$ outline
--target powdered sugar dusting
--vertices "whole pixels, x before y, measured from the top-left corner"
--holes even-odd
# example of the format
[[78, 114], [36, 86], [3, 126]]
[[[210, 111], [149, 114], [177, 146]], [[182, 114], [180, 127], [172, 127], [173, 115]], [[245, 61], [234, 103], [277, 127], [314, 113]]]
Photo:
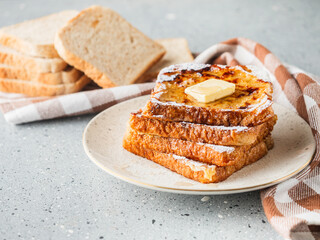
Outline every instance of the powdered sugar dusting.
[[183, 70], [187, 70], [188, 71], [192, 70], [197, 71], [207, 67], [211, 67], [211, 65], [209, 64], [191, 63], [181, 63], [183, 64], [178, 64], [172, 65], [162, 69], [159, 74], [157, 80], [157, 82], [169, 81], [173, 81], [179, 73], [171, 75], [165, 75], [165, 73], [171, 73]]
[[192, 63], [187, 63], [177, 64], [166, 67], [167, 68], [162, 69], [160, 73], [168, 72], [172, 72], [184, 70], [193, 70], [197, 71], [207, 67], [211, 67], [211, 65], [209, 64], [194, 63], [190, 62]]
[[220, 145], [216, 145], [212, 144], [204, 143], [197, 142], [198, 145], [202, 145], [210, 148], [217, 152], [221, 153], [225, 153], [229, 154], [233, 152], [236, 149], [233, 147]]
[[[229, 131], [244, 132], [249, 130], [249, 127], [243, 126], [222, 126], [212, 125], [193, 123], [187, 122], [181, 121], [183, 122], [176, 122], [174, 123], [186, 125], [187, 128], [192, 128], [195, 126], [199, 126], [203, 127], [204, 126], [208, 128], [210, 128], [214, 130], [225, 131]], [[152, 117], [161, 119], [165, 117], [162, 115], [152, 115]], [[137, 114], [138, 117], [142, 117], [142, 114]]]
[[[245, 65], [246, 68], [251, 70], [251, 72], [250, 72], [245, 69], [240, 65], [235, 66], [229, 67], [230, 70], [235, 69], [239, 70], [245, 73], [258, 78], [259, 79], [264, 81], [265, 82], [271, 82], [271, 80], [269, 76], [268, 72], [261, 67], [258, 67], [254, 65]], [[227, 65], [222, 65], [216, 64], [218, 65], [213, 65], [214, 70], [215, 69], [222, 68], [222, 69], [228, 67]]]
[[[188, 105], [183, 103], [179, 103], [171, 101], [169, 102], [165, 102], [159, 101], [157, 98], [159, 97], [157, 96], [158, 94], [154, 94], [154, 98], [153, 96], [150, 100], [151, 102], [163, 105], [169, 105], [181, 107], [182, 106], [191, 108], [195, 108], [195, 106]], [[158, 93], [160, 94], [162, 93]]]
[[251, 111], [257, 111], [257, 113], [259, 113], [265, 109], [269, 107], [273, 104], [273, 101], [270, 100], [266, 94], [263, 99], [260, 101], [258, 103], [249, 105], [247, 109], [246, 110], [250, 112]]
[[257, 77], [257, 78], [262, 80], [266, 82], [271, 82], [269, 75], [263, 68], [252, 65], [246, 65], [247, 68], [251, 70], [251, 72], [249, 72], [244, 69], [240, 66], [233, 67], [239, 70], [243, 71], [250, 75]]
[[[265, 97], [260, 101], [258, 103], [249, 105], [248, 108], [244, 109], [219, 109], [219, 111], [221, 111], [225, 112], [230, 111], [235, 112], [233, 111], [242, 112], [248, 112], [255, 111], [260, 112], [268, 107], [272, 105], [272, 101], [268, 99], [268, 97], [266, 94]], [[159, 98], [159, 95], [158, 97], [156, 93], [150, 100], [151, 102], [156, 103], [160, 105], [169, 105], [179, 107], [195, 108], [199, 108], [198, 107], [190, 105], [188, 105], [184, 103], [179, 103], [171, 101], [165, 102], [160, 101], [156, 98]], [[161, 95], [161, 93], [159, 93], [157, 94]]]
[[159, 74], [157, 80], [157, 82], [170, 81], [172, 81], [180, 74], [178, 73], [171, 75], [165, 75], [165, 73], [171, 73], [183, 70], [192, 70], [197, 71], [203, 69], [207, 67], [211, 67], [211, 70], [216, 69], [223, 69], [227, 67], [229, 67], [232, 71], [232, 69], [236, 69], [246, 73], [247, 74], [254, 76], [266, 82], [271, 82], [271, 80], [268, 73], [263, 68], [252, 65], [246, 65], [246, 69], [247, 68], [251, 70], [251, 72], [246, 71], [242, 66], [235, 66], [231, 67], [226, 65], [218, 65], [220, 64], [214, 65], [207, 64], [193, 63], [182, 63], [184, 64], [180, 64], [172, 65], [162, 69]]
[[[205, 127], [207, 127], [211, 128], [215, 130], [228, 131], [232, 131], [241, 132], [248, 131], [249, 129], [248, 127], [244, 126], [223, 126], [209, 125], [205, 125]], [[192, 123], [184, 122], [180, 122], [191, 127], [194, 127], [191, 125], [204, 126], [204, 124]]]
[[175, 80], [175, 78], [179, 75], [178, 73], [176, 74], [169, 75], [161, 74], [161, 72], [160, 72], [157, 78], [157, 82], [171, 81]]
[[213, 177], [216, 173], [216, 165], [210, 165], [198, 162], [182, 157], [176, 155], [172, 155], [175, 159], [182, 162], [191, 168], [192, 171], [199, 172], [199, 171], [203, 172], [204, 179], [205, 178], [209, 180], [212, 181]]
[[[169, 154], [174, 158], [179, 161], [180, 161], [184, 163], [190, 167], [197, 167], [197, 170], [195, 171], [202, 171], [209, 168], [216, 168], [216, 165], [211, 165], [204, 163], [195, 161], [182, 156], [180, 156], [173, 154]], [[194, 170], [193, 168], [192, 170]]]

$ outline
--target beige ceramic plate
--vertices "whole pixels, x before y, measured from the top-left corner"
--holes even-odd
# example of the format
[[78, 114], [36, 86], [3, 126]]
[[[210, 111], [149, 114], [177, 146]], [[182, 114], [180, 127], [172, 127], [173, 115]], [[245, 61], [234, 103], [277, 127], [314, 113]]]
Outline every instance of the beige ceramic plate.
[[144, 106], [149, 96], [143, 96], [116, 105], [104, 111], [91, 120], [84, 132], [83, 137], [83, 145], [86, 152], [90, 159], [101, 168], [110, 174], [116, 177], [133, 184], [151, 189], [177, 193], [194, 194], [226, 194], [250, 191], [264, 188], [281, 182], [293, 176], [299, 172], [310, 162], [315, 150], [315, 142], [310, 129], [306, 122], [295, 113], [288, 110], [280, 105], [274, 104], [274, 109], [279, 119], [272, 134], [274, 139], [275, 145], [273, 149], [263, 158], [257, 162], [238, 171], [225, 181], [215, 184], [203, 184], [183, 177], [157, 164], [128, 152], [122, 148], [122, 140], [126, 127], [130, 112], [134, 111]]

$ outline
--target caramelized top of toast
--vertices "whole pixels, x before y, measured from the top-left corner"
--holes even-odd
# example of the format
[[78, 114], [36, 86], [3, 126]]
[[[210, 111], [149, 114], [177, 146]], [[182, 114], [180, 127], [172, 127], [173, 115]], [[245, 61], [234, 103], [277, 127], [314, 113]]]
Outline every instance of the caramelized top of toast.
[[[151, 97], [151, 101], [155, 101], [164, 104], [183, 105], [185, 106], [211, 108], [222, 110], [241, 111], [250, 111], [255, 110], [259, 107], [268, 108], [272, 103], [272, 84], [268, 80], [268, 76], [262, 72], [252, 68], [253, 67], [239, 66], [232, 67], [221, 65], [213, 65], [205, 64], [189, 63], [187, 64], [173, 65], [164, 69], [159, 73], [156, 86]], [[186, 88], [212, 78], [222, 80], [236, 84], [235, 92], [233, 94], [209, 103], [201, 103], [184, 92]]]

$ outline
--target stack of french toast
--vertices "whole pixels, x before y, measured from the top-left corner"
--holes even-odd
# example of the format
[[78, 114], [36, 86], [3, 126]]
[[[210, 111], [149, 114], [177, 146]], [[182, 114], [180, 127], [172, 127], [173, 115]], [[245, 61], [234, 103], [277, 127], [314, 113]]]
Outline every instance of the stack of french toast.
[[245, 166], [253, 163], [262, 158], [273, 146], [273, 141], [271, 137], [271, 132], [277, 120], [272, 107], [272, 85], [268, 80], [268, 75], [259, 69], [248, 66], [229, 66], [190, 63], [175, 65], [165, 68], [159, 73], [155, 87], [147, 104], [141, 109], [131, 114], [127, 130], [123, 142], [123, 147], [129, 151], [135, 154], [153, 161], [188, 178], [204, 183], [216, 183], [224, 180]]

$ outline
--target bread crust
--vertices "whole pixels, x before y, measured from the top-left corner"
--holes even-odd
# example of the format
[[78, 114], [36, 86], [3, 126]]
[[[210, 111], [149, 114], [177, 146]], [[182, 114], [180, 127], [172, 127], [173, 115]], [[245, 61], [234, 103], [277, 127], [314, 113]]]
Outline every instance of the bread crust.
[[34, 46], [20, 39], [15, 38], [12, 36], [0, 32], [0, 44], [2, 44], [6, 46], [17, 50], [24, 53], [30, 54], [31, 56], [40, 57], [54, 58], [58, 58], [60, 57], [53, 45], [54, 44]]
[[[60, 20], [63, 19], [66, 21], [76, 15], [77, 11], [72, 10], [64, 11], [35, 19], [30, 20], [6, 27], [0, 29], [0, 44], [9, 47], [18, 51], [35, 57], [52, 58], [58, 58], [60, 57], [55, 48], [53, 43], [54, 39], [53, 37], [51, 43], [45, 44], [40, 44], [32, 43], [32, 40], [28, 39], [24, 38], [19, 38], [19, 36], [15, 35], [15, 32], [19, 31], [19, 29], [29, 29], [31, 34], [36, 34], [43, 29], [35, 26], [41, 22], [48, 23], [48, 21], [54, 21], [53, 19], [55, 18]], [[60, 28], [62, 23], [57, 24], [55, 20], [56, 28]], [[54, 32], [49, 26], [49, 31]]]
[[[245, 159], [250, 157], [248, 153], [250, 149], [261, 142], [262, 142], [265, 148], [260, 150], [267, 153], [268, 147], [265, 141], [261, 141], [258, 143], [254, 144], [238, 146], [224, 146], [209, 144], [198, 143], [179, 139], [161, 137], [153, 135], [147, 134], [143, 134], [139, 133], [132, 129], [129, 129], [129, 135], [133, 142], [138, 143], [144, 147], [153, 150], [165, 153], [169, 153], [181, 156], [197, 161], [209, 164], [213, 164], [219, 166], [227, 166], [234, 165], [242, 159]], [[267, 138], [271, 138], [270, 136]]]
[[29, 69], [30, 71], [42, 73], [53, 73], [58, 72], [63, 70], [67, 67], [67, 63], [60, 58], [50, 58], [52, 59], [40, 58], [33, 57], [20, 53], [12, 51], [14, 50], [6, 51], [1, 51], [0, 49], [0, 63], [12, 66], [19, 68], [22, 66], [26, 69]]
[[[63, 38], [66, 33], [72, 30], [72, 24], [76, 24], [84, 16], [82, 15], [93, 13], [96, 11], [103, 11], [103, 8], [98, 6], [93, 6], [80, 12], [77, 16], [70, 20], [68, 24], [57, 33], [55, 39], [55, 47], [62, 58], [71, 65], [78, 69], [82, 71], [100, 86], [106, 88], [117, 86], [117, 83], [112, 80], [106, 73], [100, 70], [90, 62], [86, 61], [79, 56], [69, 50], [67, 44], [66, 45], [67, 40]], [[151, 60], [137, 72], [135, 77], [128, 82], [128, 84], [135, 83], [135, 81], [155, 63], [160, 60], [165, 53], [165, 51], [160, 44], [154, 43], [158, 48], [156, 53], [154, 55], [152, 60]], [[137, 32], [139, 31], [130, 25], [132, 30]], [[120, 64], [125, 64], [124, 62]], [[112, 11], [108, 9], [108, 11]]]
[[83, 73], [72, 67], [68, 67], [62, 71], [54, 73], [41, 73], [34, 71], [31, 69], [21, 68], [17, 68], [6, 65], [0, 65], [0, 78], [15, 79], [37, 82], [43, 84], [55, 85], [62, 84], [73, 83], [77, 81], [83, 74]]
[[250, 112], [244, 111], [221, 111], [218, 109], [208, 109], [200, 107], [191, 107], [180, 105], [173, 105], [163, 104], [160, 102], [155, 102], [151, 100], [147, 104], [143, 110], [143, 115], [147, 116], [151, 118], [160, 119], [166, 121], [189, 122], [193, 123], [213, 125], [222, 126], [247, 126], [249, 127], [258, 125], [263, 123], [272, 116], [275, 114], [271, 106], [266, 108], [261, 111], [254, 111]]
[[246, 145], [253, 144], [260, 141], [268, 135], [272, 131], [277, 119], [276, 115], [272, 116], [265, 122], [259, 125], [252, 127], [227, 127], [213, 126], [202, 124], [196, 124], [184, 122], [179, 122], [163, 121], [158, 119], [150, 118], [143, 116], [140, 111], [133, 113], [131, 113], [129, 123], [131, 128], [140, 133], [148, 134], [171, 138], [186, 140], [196, 142], [223, 145]]
[[44, 96], [55, 96], [60, 95], [77, 92], [79, 91], [92, 80], [87, 77], [88, 76], [83, 75], [79, 80], [73, 83], [55, 85], [51, 85], [36, 83], [28, 81], [20, 80], [4, 79], [0, 79], [0, 91], [4, 92], [15, 93], [19, 93], [27, 95], [31, 97]]
[[263, 141], [259, 143], [252, 148], [248, 149], [247, 158], [242, 158], [233, 165], [227, 166], [223, 166], [209, 165], [204, 163], [202, 164], [197, 163], [189, 159], [185, 158], [172, 154], [163, 153], [153, 150], [147, 148], [140, 142], [136, 138], [132, 138], [130, 134], [127, 133], [123, 141], [123, 147], [127, 150], [139, 156], [146, 158], [167, 168], [187, 178], [203, 183], [215, 183], [220, 182], [226, 179], [230, 176], [235, 172], [239, 170], [245, 166], [251, 164], [255, 162], [264, 156], [267, 152], [266, 145]]
[[[244, 66], [231, 67], [218, 65], [198, 64], [181, 64], [171, 66], [162, 70], [158, 76], [157, 82], [149, 101], [144, 108], [142, 114], [151, 118], [157, 118], [166, 121], [179, 121], [196, 123], [200, 124], [233, 126], [255, 126], [263, 123], [274, 114], [272, 107], [272, 84], [264, 79], [260, 79]], [[207, 104], [197, 102], [196, 100], [184, 93], [184, 89], [197, 83], [205, 81], [210, 78], [221, 79], [236, 84], [236, 90], [234, 94]]]

